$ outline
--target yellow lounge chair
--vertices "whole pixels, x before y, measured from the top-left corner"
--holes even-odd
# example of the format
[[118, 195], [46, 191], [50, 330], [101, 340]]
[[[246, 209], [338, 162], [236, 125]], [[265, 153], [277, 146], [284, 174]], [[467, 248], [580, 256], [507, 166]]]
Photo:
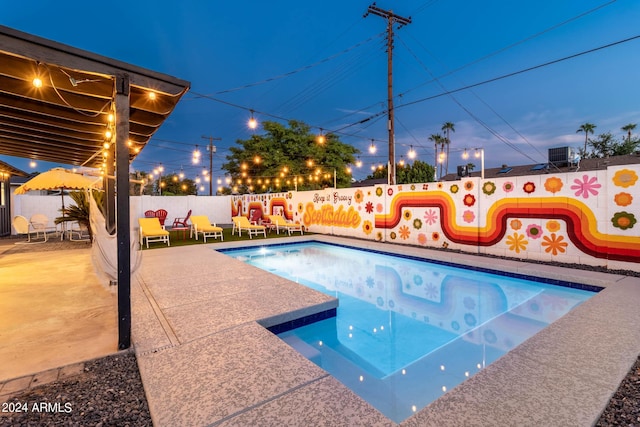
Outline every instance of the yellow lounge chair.
[[203, 235], [204, 241], [206, 244], [207, 237], [211, 237], [215, 238], [220, 237], [223, 241], [223, 230], [221, 227], [217, 227], [215, 223], [211, 223], [207, 216], [203, 215], [199, 216], [195, 216], [191, 215], [190, 218], [191, 223], [191, 227], [190, 238], [194, 233], [197, 241], [199, 233]]
[[266, 239], [266, 227], [262, 225], [251, 224], [248, 218], [243, 216], [238, 216], [236, 217], [232, 217], [233, 224], [232, 235], [234, 234], [237, 229], [238, 235], [241, 236], [242, 229], [248, 232], [250, 238], [251, 240], [253, 235], [257, 235], [262, 232]]
[[146, 247], [149, 248], [149, 242], [165, 242], [170, 247], [169, 232], [164, 229], [161, 224], [159, 219], [156, 217], [152, 218], [138, 218], [139, 225], [140, 245], [142, 246], [146, 239]]
[[289, 222], [283, 217], [279, 215], [269, 215], [268, 217], [272, 225], [275, 226], [277, 234], [279, 234], [280, 229], [286, 230], [290, 237], [292, 232], [299, 231], [303, 236], [303, 229], [301, 224], [297, 223]]

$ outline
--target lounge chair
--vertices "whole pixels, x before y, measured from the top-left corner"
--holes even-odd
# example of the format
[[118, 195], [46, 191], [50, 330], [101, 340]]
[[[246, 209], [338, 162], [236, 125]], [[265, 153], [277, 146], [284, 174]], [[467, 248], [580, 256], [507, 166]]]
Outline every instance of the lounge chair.
[[299, 231], [303, 236], [303, 229], [301, 224], [297, 223], [289, 222], [283, 217], [279, 215], [269, 215], [268, 217], [272, 226], [276, 226], [275, 227], [277, 234], [279, 234], [280, 229], [286, 230], [290, 237], [292, 232]]
[[244, 229], [248, 233], [251, 240], [253, 235], [257, 235], [262, 232], [266, 239], [266, 226], [260, 225], [252, 224], [247, 217], [241, 216], [232, 217], [233, 224], [232, 235], [233, 235], [237, 229], [239, 237]]
[[220, 237], [223, 241], [223, 229], [211, 223], [207, 216], [203, 215], [201, 216], [191, 216], [191, 227], [190, 238], [194, 233], [197, 241], [198, 239], [198, 234], [202, 234], [205, 244], [207, 240], [207, 237], [211, 237], [215, 238]]
[[191, 215], [192, 211], [190, 209], [185, 217], [179, 217], [174, 219], [172, 226], [172, 228], [177, 227], [190, 227], [187, 223]]
[[155, 218], [138, 218], [139, 225], [140, 245], [142, 246], [146, 240], [146, 247], [149, 248], [149, 242], [164, 242], [170, 247], [169, 232], [164, 229], [158, 218], [154, 217]]

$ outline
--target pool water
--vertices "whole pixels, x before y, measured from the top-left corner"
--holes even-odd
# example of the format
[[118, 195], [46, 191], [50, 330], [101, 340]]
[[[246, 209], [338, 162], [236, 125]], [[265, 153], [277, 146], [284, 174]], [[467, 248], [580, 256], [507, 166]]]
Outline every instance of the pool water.
[[337, 298], [339, 302], [337, 316], [279, 334], [280, 338], [332, 375], [395, 422], [400, 422], [438, 398], [595, 294], [589, 291], [489, 273], [387, 254], [316, 242], [308, 242], [238, 250], [223, 250], [227, 255]]

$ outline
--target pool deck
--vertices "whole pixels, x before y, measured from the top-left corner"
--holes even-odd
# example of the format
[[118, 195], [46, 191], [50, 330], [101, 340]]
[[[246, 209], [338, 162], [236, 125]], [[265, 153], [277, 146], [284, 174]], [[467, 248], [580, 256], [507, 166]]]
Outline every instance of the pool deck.
[[[169, 248], [144, 252], [142, 264], [132, 284], [133, 340], [154, 426], [229, 426], [358, 426], [391, 426], [396, 425], [320, 368], [285, 344], [263, 327], [333, 308], [338, 303], [335, 299], [230, 258], [213, 250], [224, 247], [261, 245], [265, 242], [258, 238], [242, 242]], [[478, 425], [585, 426], [595, 422], [640, 353], [640, 278], [372, 242], [315, 235], [290, 238], [295, 241], [314, 240], [332, 242], [462, 264], [559, 279], [605, 287], [601, 292], [491, 365], [399, 425], [406, 426]]]

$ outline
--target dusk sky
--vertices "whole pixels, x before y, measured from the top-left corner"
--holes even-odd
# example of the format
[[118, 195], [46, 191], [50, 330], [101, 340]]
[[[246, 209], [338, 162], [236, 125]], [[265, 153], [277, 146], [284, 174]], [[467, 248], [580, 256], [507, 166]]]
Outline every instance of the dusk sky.
[[[150, 171], [161, 162], [168, 173], [185, 170], [192, 179], [202, 168], [191, 165], [191, 151], [208, 143], [201, 136], [218, 137], [213, 175], [221, 177], [220, 167], [234, 142], [252, 135], [246, 124], [252, 109], [258, 121], [296, 119], [324, 132], [339, 131], [341, 141], [359, 147], [364, 165], [353, 173], [358, 180], [371, 173], [370, 165], [387, 162], [386, 97], [387, 62], [384, 19], [376, 15], [363, 16], [372, 1], [362, 0], [313, 2], [294, 0], [227, 2], [210, 1], [118, 0], [98, 3], [34, 0], [27, 2], [3, 1], [0, 21], [2, 25], [190, 81], [191, 89], [133, 164], [131, 169]], [[636, 0], [544, 0], [523, 2], [497, 0], [481, 2], [458, 0], [379, 0], [375, 6], [412, 19], [412, 23], [395, 31], [394, 70], [396, 161], [413, 147], [422, 161], [434, 163], [434, 147], [428, 136], [440, 132], [443, 122], [454, 122], [448, 172], [467, 162], [460, 157], [464, 148], [483, 147], [487, 166], [546, 163], [548, 147], [582, 147], [584, 134], [575, 132], [584, 122], [596, 123], [595, 135], [609, 131], [621, 139], [623, 125], [640, 122], [640, 29], [640, 2]], [[0, 156], [2, 160], [30, 173], [29, 160]], [[45, 171], [55, 165], [40, 161], [35, 170]], [[375, 155], [367, 153], [372, 138], [378, 149]], [[543, 64], [585, 53], [547, 66]], [[501, 78], [534, 67], [539, 68]]]

